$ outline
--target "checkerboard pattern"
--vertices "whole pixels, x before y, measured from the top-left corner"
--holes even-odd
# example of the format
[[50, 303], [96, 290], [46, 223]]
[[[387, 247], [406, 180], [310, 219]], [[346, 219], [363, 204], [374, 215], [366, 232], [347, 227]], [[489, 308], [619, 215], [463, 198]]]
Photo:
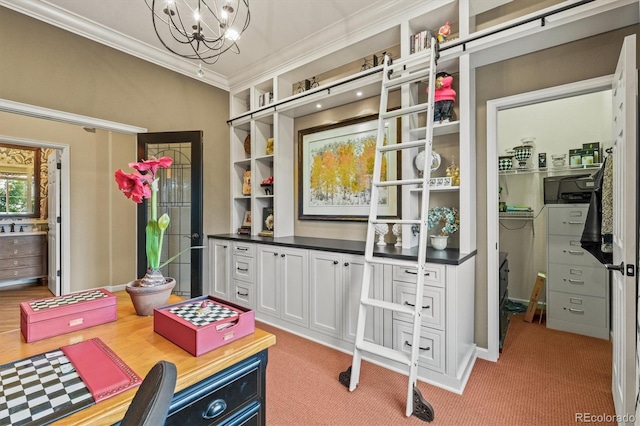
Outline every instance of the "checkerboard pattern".
[[214, 323], [229, 318], [238, 317], [239, 313], [236, 311], [226, 306], [215, 303], [211, 301], [206, 301], [202, 302], [196, 302], [188, 303], [171, 308], [169, 312], [199, 327]]
[[0, 425], [12, 425], [16, 426], [48, 423], [93, 404], [94, 400], [90, 392], [69, 361], [61, 350], [57, 350], [0, 366]]
[[82, 292], [59, 297], [38, 300], [29, 303], [29, 305], [34, 311], [38, 311], [47, 309], [89, 301], [96, 300], [103, 298], [109, 297], [109, 295], [100, 290], [91, 290], [93, 291]]

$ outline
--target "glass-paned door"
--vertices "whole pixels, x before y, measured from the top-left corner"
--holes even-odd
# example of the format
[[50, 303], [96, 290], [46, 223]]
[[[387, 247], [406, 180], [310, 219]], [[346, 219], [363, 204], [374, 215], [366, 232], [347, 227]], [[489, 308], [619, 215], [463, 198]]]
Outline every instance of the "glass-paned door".
[[[171, 167], [167, 169], [159, 168], [158, 217], [165, 213], [169, 215], [171, 222], [165, 233], [162, 249], [161, 263], [189, 247], [199, 246], [203, 245], [202, 226], [202, 131], [197, 131], [181, 132], [146, 133], [138, 135], [138, 160], [143, 159], [169, 157], [173, 159]], [[196, 297], [202, 295], [203, 288], [202, 277], [202, 249], [186, 250], [177, 259], [160, 269], [164, 276], [176, 278], [174, 293], [187, 297]], [[141, 203], [138, 213], [138, 275], [143, 276], [146, 270], [145, 229], [150, 213], [150, 203]]]

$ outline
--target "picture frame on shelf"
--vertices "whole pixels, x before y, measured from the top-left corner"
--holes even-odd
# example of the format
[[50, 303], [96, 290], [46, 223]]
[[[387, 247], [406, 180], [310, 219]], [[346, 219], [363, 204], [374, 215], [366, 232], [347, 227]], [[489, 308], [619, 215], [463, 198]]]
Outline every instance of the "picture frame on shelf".
[[275, 210], [271, 207], [264, 207], [263, 209], [262, 222], [262, 226], [261, 230], [258, 235], [263, 236], [274, 236], [274, 216], [273, 211]]
[[[342, 121], [338, 123], [305, 129], [298, 131], [298, 219], [305, 220], [365, 221], [369, 215], [372, 174], [378, 124], [377, 114]], [[398, 218], [400, 201], [400, 192], [396, 186], [380, 187], [379, 217]], [[389, 151], [383, 155], [383, 180], [397, 180], [400, 168], [400, 157], [396, 151]], [[400, 143], [398, 119], [391, 119], [385, 127], [386, 144]]]
[[242, 225], [242, 227], [246, 227], [250, 228], [252, 223], [252, 217], [251, 212], [250, 210], [246, 210], [244, 213]]

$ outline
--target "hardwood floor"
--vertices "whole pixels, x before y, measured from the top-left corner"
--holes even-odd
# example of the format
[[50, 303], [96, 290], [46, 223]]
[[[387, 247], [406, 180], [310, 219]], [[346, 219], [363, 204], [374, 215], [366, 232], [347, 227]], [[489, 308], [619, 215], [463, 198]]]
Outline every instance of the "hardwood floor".
[[46, 285], [32, 284], [24, 284], [4, 288], [0, 288], [0, 333], [20, 328], [20, 303], [26, 301], [51, 297], [51, 293]]

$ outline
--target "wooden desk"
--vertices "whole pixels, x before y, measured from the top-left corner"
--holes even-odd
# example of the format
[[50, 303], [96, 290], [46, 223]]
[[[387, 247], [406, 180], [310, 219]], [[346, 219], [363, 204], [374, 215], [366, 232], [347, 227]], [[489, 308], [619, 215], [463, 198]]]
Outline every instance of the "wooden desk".
[[[176, 387], [176, 393], [275, 344], [275, 336], [257, 328], [253, 334], [237, 340], [198, 357], [193, 356], [168, 340], [153, 331], [153, 317], [141, 317], [137, 316], [127, 293], [117, 291], [118, 317], [117, 321], [27, 344], [18, 329], [0, 334], [0, 364], [28, 357], [56, 349], [71, 344], [97, 337], [101, 339], [126, 363], [139, 375], [144, 378], [157, 361], [165, 360], [175, 363], [178, 373]], [[138, 386], [78, 412], [67, 417], [56, 423], [67, 425], [108, 425], [121, 421]], [[172, 295], [169, 303], [179, 302], [182, 298]]]

